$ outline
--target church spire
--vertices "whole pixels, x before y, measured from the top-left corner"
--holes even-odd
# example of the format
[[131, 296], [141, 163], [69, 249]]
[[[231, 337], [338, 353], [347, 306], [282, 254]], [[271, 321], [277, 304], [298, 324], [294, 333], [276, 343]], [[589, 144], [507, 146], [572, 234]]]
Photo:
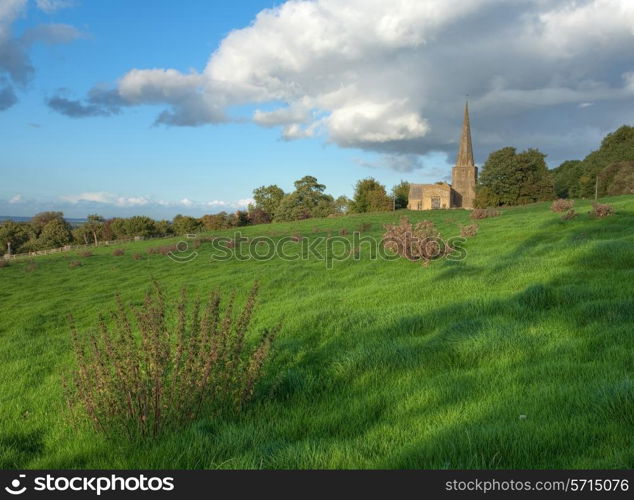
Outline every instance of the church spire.
[[468, 107], [468, 101], [465, 105], [464, 119], [460, 144], [460, 147], [457, 158], [456, 166], [463, 167], [473, 167], [474, 163], [470, 127]]

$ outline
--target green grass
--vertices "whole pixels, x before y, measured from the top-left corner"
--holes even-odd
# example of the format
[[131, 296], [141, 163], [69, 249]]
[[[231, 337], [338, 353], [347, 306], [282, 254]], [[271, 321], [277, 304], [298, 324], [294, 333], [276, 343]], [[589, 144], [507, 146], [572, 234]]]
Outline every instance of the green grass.
[[[37, 269], [26, 271], [27, 261], [0, 269], [0, 468], [634, 468], [634, 197], [610, 198], [618, 213], [607, 219], [588, 218], [589, 202], [577, 202], [578, 218], [564, 223], [543, 204], [504, 210], [500, 217], [479, 221], [480, 232], [465, 244], [469, 256], [462, 262], [436, 261], [427, 268], [407, 261], [372, 261], [362, 249], [360, 261], [335, 262], [329, 271], [322, 260], [210, 262], [205, 244], [196, 260], [180, 265], [163, 256], [145, 254], [147, 247], [167, 244], [155, 241], [124, 244], [125, 256], [114, 257], [110, 249], [98, 249], [77, 268], [68, 268], [76, 253], [35, 258]], [[257, 329], [283, 322], [272, 363], [251, 407], [240, 416], [202, 420], [153, 442], [108, 441], [87, 429], [72, 429], [66, 419], [60, 379], [72, 362], [67, 314], [72, 312], [81, 329], [93, 327], [99, 312], [112, 308], [116, 291], [127, 301], [139, 305], [152, 277], [159, 279], [171, 295], [184, 285], [194, 292], [238, 290], [243, 300], [253, 280], [261, 281], [260, 304], [254, 320]], [[345, 227], [351, 232], [365, 222], [374, 224], [369, 234], [379, 238], [384, 223], [396, 222], [402, 212], [259, 226], [244, 229], [244, 235], [290, 235], [297, 231], [311, 238]], [[467, 211], [407, 212], [412, 220], [432, 219], [446, 237], [459, 234], [459, 224], [469, 224]], [[142, 261], [131, 258], [135, 252], [144, 252]]]

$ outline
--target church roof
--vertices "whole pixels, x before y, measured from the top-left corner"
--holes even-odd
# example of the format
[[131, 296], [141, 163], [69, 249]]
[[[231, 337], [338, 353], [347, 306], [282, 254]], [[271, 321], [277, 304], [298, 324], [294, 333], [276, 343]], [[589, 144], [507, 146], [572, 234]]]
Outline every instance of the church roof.
[[466, 103], [465, 108], [463, 125], [460, 146], [456, 162], [456, 166], [461, 167], [474, 167], [474, 163], [472, 145], [469, 116], [468, 107], [468, 103]]

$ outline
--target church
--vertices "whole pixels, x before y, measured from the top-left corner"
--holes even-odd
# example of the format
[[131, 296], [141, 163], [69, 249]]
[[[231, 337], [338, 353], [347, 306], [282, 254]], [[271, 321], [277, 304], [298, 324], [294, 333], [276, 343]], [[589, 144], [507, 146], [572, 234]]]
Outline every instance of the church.
[[452, 183], [440, 182], [433, 184], [410, 184], [410, 188], [407, 208], [411, 210], [423, 210], [457, 208], [474, 209], [475, 193], [478, 170], [474, 163], [469, 119], [468, 102], [465, 107], [463, 127], [459, 150], [456, 163], [452, 170]]

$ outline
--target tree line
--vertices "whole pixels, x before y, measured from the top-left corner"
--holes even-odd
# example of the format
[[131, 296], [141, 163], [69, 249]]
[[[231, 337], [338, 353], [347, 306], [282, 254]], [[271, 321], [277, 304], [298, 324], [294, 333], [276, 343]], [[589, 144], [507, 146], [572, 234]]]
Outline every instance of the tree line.
[[141, 215], [124, 218], [117, 217], [107, 219], [97, 214], [89, 215], [85, 223], [73, 227], [58, 210], [38, 213], [28, 222], [15, 222], [10, 220], [0, 223], [0, 255], [22, 253], [62, 247], [68, 245], [96, 245], [100, 242], [134, 238], [162, 237], [198, 233], [204, 231], [218, 230], [277, 221], [291, 221], [317, 217], [337, 216], [352, 212], [384, 211], [406, 207], [409, 184], [404, 181], [392, 188], [392, 196], [388, 195], [385, 187], [373, 178], [361, 179], [356, 185], [353, 200], [343, 196], [335, 198], [325, 192], [326, 186], [319, 183], [315, 177], [305, 176], [294, 183], [295, 190], [287, 194], [276, 185], [260, 186], [253, 191], [254, 202], [245, 210], [238, 210], [232, 213], [223, 212], [195, 217], [178, 214], [171, 220], [157, 220]]
[[550, 171], [545, 162], [545, 154], [536, 149], [531, 149], [518, 153], [515, 148], [506, 147], [491, 153], [482, 168], [477, 187], [476, 206], [483, 208], [488, 206], [519, 205], [558, 198], [585, 198], [634, 193], [634, 127], [623, 126], [605, 137], [602, 141], [599, 149], [590, 153], [582, 160], [568, 160]]

